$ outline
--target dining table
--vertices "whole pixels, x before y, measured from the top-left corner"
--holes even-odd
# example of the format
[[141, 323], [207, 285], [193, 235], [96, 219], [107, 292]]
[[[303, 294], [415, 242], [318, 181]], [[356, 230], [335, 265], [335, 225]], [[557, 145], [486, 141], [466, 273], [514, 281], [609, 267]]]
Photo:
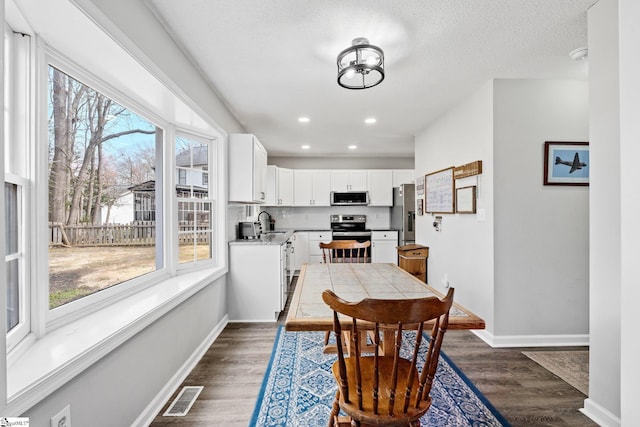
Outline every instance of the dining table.
[[[366, 298], [387, 299], [409, 299], [436, 296], [442, 299], [445, 295], [394, 264], [390, 263], [315, 263], [302, 265], [285, 322], [285, 331], [333, 331], [333, 312], [323, 301], [322, 296], [323, 290], [331, 290], [344, 300], [356, 302]], [[482, 318], [455, 302], [454, 295], [454, 303], [450, 311], [448, 329], [452, 330], [485, 329], [485, 322]], [[332, 352], [331, 347], [327, 346], [324, 351]]]

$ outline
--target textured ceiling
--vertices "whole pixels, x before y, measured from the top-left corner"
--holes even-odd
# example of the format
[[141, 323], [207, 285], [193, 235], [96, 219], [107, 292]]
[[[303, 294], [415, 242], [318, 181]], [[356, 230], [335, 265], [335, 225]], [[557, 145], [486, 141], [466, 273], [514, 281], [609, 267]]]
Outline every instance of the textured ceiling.
[[[414, 156], [414, 136], [461, 99], [492, 78], [538, 78], [587, 79], [586, 64], [572, 61], [568, 52], [587, 44], [587, 9], [597, 0], [179, 0], [146, 0], [154, 12], [248, 132], [256, 134], [272, 156]], [[336, 56], [357, 37], [364, 37], [384, 50], [386, 78], [379, 86], [365, 90], [350, 90], [339, 87], [336, 82]], [[377, 124], [364, 125], [365, 117], [377, 117]], [[310, 116], [309, 124], [297, 123], [300, 116]], [[350, 143], [359, 146], [354, 152], [346, 148]], [[311, 150], [300, 150], [303, 144], [311, 145]]]

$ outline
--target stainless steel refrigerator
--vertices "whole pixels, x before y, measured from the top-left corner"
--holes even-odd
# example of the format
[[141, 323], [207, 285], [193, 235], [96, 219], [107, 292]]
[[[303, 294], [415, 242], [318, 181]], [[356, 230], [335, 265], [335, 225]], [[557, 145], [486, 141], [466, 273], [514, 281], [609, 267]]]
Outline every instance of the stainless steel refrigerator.
[[399, 245], [402, 246], [415, 243], [415, 184], [403, 184], [393, 189], [393, 206], [391, 209], [391, 219], [390, 217], [391, 228], [399, 230]]

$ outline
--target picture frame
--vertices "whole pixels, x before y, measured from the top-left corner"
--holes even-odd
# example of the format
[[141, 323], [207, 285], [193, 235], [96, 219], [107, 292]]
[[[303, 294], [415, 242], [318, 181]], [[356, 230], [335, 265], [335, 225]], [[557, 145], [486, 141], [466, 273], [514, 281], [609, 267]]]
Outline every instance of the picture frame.
[[434, 172], [425, 175], [425, 202], [424, 213], [436, 213], [451, 214], [455, 213], [455, 203], [454, 190], [455, 186], [454, 173], [454, 166]]
[[589, 167], [590, 163], [589, 154], [589, 142], [569, 142], [547, 141], [544, 144], [544, 174], [543, 185], [550, 185], [579, 186], [589, 186]]
[[455, 204], [456, 208], [456, 213], [469, 214], [476, 214], [476, 186], [468, 186], [466, 187], [456, 188], [456, 200]]
[[425, 179], [424, 175], [419, 175], [415, 180], [415, 192], [417, 197], [422, 197], [424, 194]]
[[418, 216], [422, 216], [424, 213], [424, 200], [423, 198], [420, 198], [416, 199], [416, 213]]

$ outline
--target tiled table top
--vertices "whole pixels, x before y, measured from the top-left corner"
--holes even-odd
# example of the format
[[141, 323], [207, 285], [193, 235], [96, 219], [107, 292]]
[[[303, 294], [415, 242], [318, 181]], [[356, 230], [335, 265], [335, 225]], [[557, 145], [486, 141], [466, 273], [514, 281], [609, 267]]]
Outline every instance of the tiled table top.
[[[367, 298], [396, 299], [434, 296], [443, 297], [443, 295], [393, 264], [374, 263], [370, 264], [306, 264], [302, 268], [293, 297], [286, 322], [286, 330], [330, 330], [332, 326], [332, 312], [322, 300], [322, 292], [326, 289], [331, 289], [342, 298], [349, 301], [357, 301]], [[450, 312], [449, 329], [484, 329], [485, 325], [483, 320], [456, 303]]]

